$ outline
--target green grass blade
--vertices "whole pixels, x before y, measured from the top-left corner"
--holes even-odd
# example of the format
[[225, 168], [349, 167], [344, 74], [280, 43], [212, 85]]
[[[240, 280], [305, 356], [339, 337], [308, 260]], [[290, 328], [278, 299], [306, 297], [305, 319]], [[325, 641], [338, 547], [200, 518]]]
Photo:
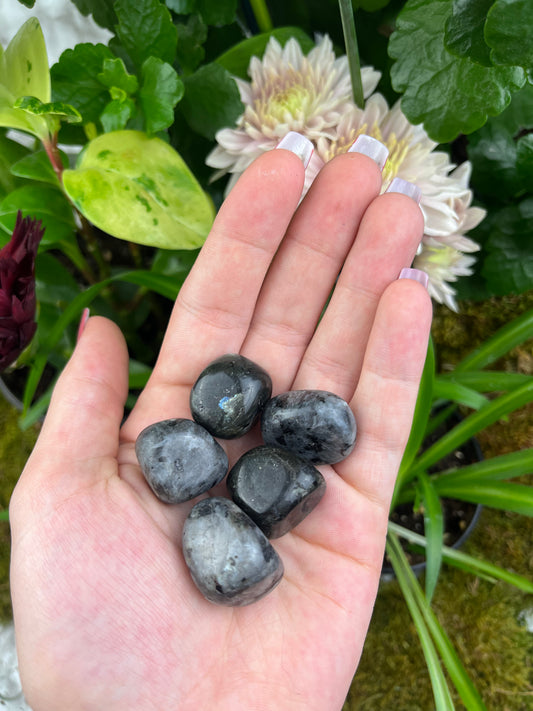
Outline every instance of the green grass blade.
[[455, 709], [442, 667], [428, 628], [412, 590], [412, 584], [409, 578], [410, 568], [407, 560], [395, 536], [390, 536], [387, 545], [387, 552], [414, 624], [416, 628], [428, 670], [433, 691], [436, 711], [451, 711]]
[[490, 371], [452, 371], [454, 372], [439, 375], [438, 378], [440, 382], [453, 382], [481, 393], [498, 392], [505, 392], [525, 384], [533, 378], [533, 376], [521, 373]]
[[533, 400], [533, 380], [516, 389], [497, 398], [481, 409], [471, 414], [443, 436], [416, 459], [409, 471], [405, 481], [412, 480], [419, 472], [427, 470], [445, 456], [457, 448], [480, 431], [512, 412], [527, 404]]
[[9, 521], [9, 510], [7, 509], [0, 511], [0, 521]]
[[445, 478], [447, 486], [457, 481], [463, 483], [469, 480], [480, 482], [506, 480], [533, 473], [533, 448], [528, 448], [497, 456], [462, 467], [447, 470], [432, 476], [433, 482]]
[[422, 473], [419, 477], [420, 490], [424, 514], [424, 529], [427, 542], [426, 555], [426, 565], [425, 588], [426, 600], [430, 603], [433, 596], [440, 572], [442, 561], [442, 549], [444, 533], [444, 520], [441, 501], [428, 474]]
[[462, 483], [457, 481], [448, 486], [445, 479], [439, 479], [435, 484], [435, 488], [439, 495], [461, 500], [528, 516], [533, 516], [533, 486], [529, 486], [505, 482], [499, 482], [488, 484], [483, 481], [478, 483], [471, 480]]
[[479, 370], [494, 362], [514, 347], [533, 337], [533, 309], [531, 309], [500, 329], [489, 339], [462, 360], [455, 368], [456, 372], [467, 370]]
[[[466, 708], [470, 711], [487, 711], [486, 706], [465, 669], [456, 651], [425, 598], [423, 593], [411, 569], [407, 567], [404, 572], [416, 603], [421, 612], [434, 644], [450, 677]], [[400, 555], [401, 547], [395, 536], [389, 536], [388, 552], [390, 557], [391, 551]]]
[[[442, 546], [443, 557], [443, 561], [456, 567], [492, 581], [500, 580], [509, 584], [527, 593], [533, 593], [533, 581], [523, 576], [500, 567], [486, 561], [481, 560], [462, 551], [446, 546]], [[392, 532], [418, 546], [426, 547], [426, 541], [425, 537], [402, 527], [390, 521], [387, 528]]]
[[440, 377], [435, 377], [434, 388], [434, 397], [454, 402], [476, 410], [480, 409], [488, 403], [488, 398], [475, 390], [451, 379], [445, 379]]

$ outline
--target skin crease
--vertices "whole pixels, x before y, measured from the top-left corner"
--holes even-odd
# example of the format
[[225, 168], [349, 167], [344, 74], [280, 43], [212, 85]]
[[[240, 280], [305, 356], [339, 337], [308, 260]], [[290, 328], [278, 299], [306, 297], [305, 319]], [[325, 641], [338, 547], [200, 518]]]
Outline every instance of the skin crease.
[[[12, 497], [12, 594], [21, 678], [32, 711], [159, 711], [163, 710], [340, 711], [359, 659], [377, 591], [392, 489], [410, 427], [431, 321], [431, 302], [424, 287], [412, 280], [396, 280], [402, 268], [410, 265], [423, 230], [423, 218], [416, 203], [401, 194], [380, 195], [380, 173], [371, 159], [356, 153], [339, 156], [325, 166], [298, 208], [305, 171], [299, 159], [287, 150], [274, 150], [257, 159], [241, 178], [219, 212], [214, 227], [176, 303], [156, 367], [132, 414], [120, 428], [127, 389], [127, 349], [116, 325], [98, 316], [90, 319], [58, 384], [38, 441]], [[238, 608], [219, 607], [204, 600], [191, 581], [179, 545], [184, 520], [194, 502], [168, 506], [156, 500], [139, 471], [134, 452], [135, 437], [148, 424], [171, 417], [190, 417], [188, 402], [191, 385], [210, 361], [228, 352], [239, 352], [262, 365], [272, 377], [274, 394], [290, 389], [329, 389], [349, 401], [358, 423], [358, 440], [352, 455], [334, 467], [321, 466], [328, 487], [320, 504], [295, 530], [273, 542], [285, 565], [285, 578], [271, 594], [252, 606]], [[231, 463], [260, 440], [255, 430], [241, 440], [224, 443]], [[341, 269], [335, 292], [318, 327], [321, 311]]]

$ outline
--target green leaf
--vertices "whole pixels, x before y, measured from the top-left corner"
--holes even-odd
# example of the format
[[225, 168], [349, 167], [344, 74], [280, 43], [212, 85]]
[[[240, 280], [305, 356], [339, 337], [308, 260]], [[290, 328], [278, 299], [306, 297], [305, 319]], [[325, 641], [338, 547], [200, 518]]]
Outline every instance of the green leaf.
[[45, 103], [32, 96], [25, 96], [18, 99], [14, 104], [14, 109], [20, 109], [34, 116], [42, 116], [46, 119], [50, 118], [55, 119], [63, 120], [69, 123], [78, 123], [82, 121], [80, 113], [71, 105], [60, 102], [49, 102]]
[[155, 57], [149, 57], [142, 65], [142, 84], [139, 97], [146, 124], [146, 132], [151, 133], [156, 133], [170, 127], [174, 120], [174, 108], [183, 96], [185, 86], [171, 65]]
[[452, 14], [448, 18], [445, 28], [445, 47], [451, 52], [461, 57], [465, 57], [485, 66], [491, 66], [490, 49], [485, 41], [484, 30], [487, 12], [495, 0], [453, 0]]
[[533, 400], [533, 380], [520, 387], [495, 399], [481, 409], [471, 414], [439, 439], [419, 456], [409, 471], [409, 480], [413, 479], [420, 471], [426, 471], [433, 466], [445, 456], [479, 432], [515, 410], [527, 404]]
[[109, 49], [102, 44], [94, 44], [84, 43], [63, 52], [58, 63], [51, 68], [53, 100], [69, 104], [75, 107], [82, 116], [84, 123], [96, 123], [109, 100], [109, 91], [97, 80], [97, 75], [102, 72], [104, 61], [108, 59], [113, 59], [113, 55]]
[[123, 100], [115, 99], [109, 102], [100, 116], [100, 122], [105, 132], [111, 132], [124, 129], [127, 123], [134, 113], [135, 109], [134, 101], [127, 98]]
[[187, 19], [187, 23], [180, 23], [176, 24], [178, 38], [177, 57], [181, 72], [184, 75], [192, 73], [204, 59], [205, 53], [203, 45], [207, 38], [207, 26], [199, 15], [190, 15]]
[[227, 70], [215, 62], [203, 66], [190, 76], [185, 78], [185, 93], [180, 105], [182, 111], [189, 125], [192, 129], [206, 138], [213, 139], [217, 131], [221, 128], [234, 125], [244, 110], [237, 85]]
[[0, 82], [12, 96], [14, 100], [27, 95], [34, 96], [44, 102], [49, 102], [51, 97], [50, 91], [50, 75], [48, 65], [48, 58], [43, 34], [38, 19], [33, 17], [25, 22], [13, 38], [4, 54], [0, 53]]
[[426, 599], [430, 603], [432, 599], [440, 573], [442, 561], [442, 547], [444, 536], [444, 520], [441, 502], [431, 479], [425, 472], [421, 472], [418, 478], [420, 495], [423, 507], [424, 523], [424, 529], [427, 542], [425, 587]]
[[90, 142], [80, 157], [76, 169], [63, 171], [64, 187], [68, 195], [83, 215], [101, 229], [118, 238], [158, 247], [174, 249], [191, 249], [202, 245], [213, 222], [214, 212], [212, 203], [176, 151], [170, 146], [158, 138], [148, 138], [144, 133], [133, 131], [120, 131], [102, 135]]
[[389, 4], [390, 0], [352, 0], [352, 4], [355, 8], [359, 8], [364, 10], [368, 12], [374, 12], [383, 8]]
[[533, 472], [533, 448], [514, 451], [506, 454], [500, 455], [458, 468], [451, 469], [432, 475], [432, 481], [436, 482], [441, 479], [445, 479], [447, 487], [456, 482], [464, 483], [468, 481], [480, 484], [486, 481], [508, 480]]
[[196, 0], [196, 11], [199, 12], [206, 24], [211, 25], [226, 25], [232, 23], [235, 18], [237, 7], [237, 0]]
[[12, 192], [5, 197], [0, 204], [0, 224], [9, 234], [13, 231], [18, 210], [20, 209], [24, 216], [30, 216], [43, 221], [43, 225], [46, 229], [39, 248], [47, 249], [57, 246], [63, 242], [72, 239], [75, 225], [71, 207], [61, 191], [51, 186], [43, 185], [36, 189], [34, 185], [26, 185]]
[[2, 133], [0, 133], [0, 200], [8, 193], [12, 191], [21, 183], [14, 178], [15, 174], [11, 171], [14, 165], [28, 155], [29, 152], [27, 148], [19, 143], [8, 138]]
[[475, 390], [468, 387], [461, 383], [455, 382], [451, 379], [436, 377], [434, 383], [434, 397], [454, 402], [476, 410], [484, 406], [489, 401], [486, 397]]
[[196, 0], [164, 0], [167, 7], [172, 10], [178, 14], [187, 14], [192, 13], [195, 8]]
[[108, 0], [71, 0], [85, 17], [91, 14], [95, 22], [101, 26], [110, 30], [113, 30], [116, 23], [116, 15], [113, 8], [113, 3]]
[[50, 304], [58, 308], [64, 308], [74, 298], [80, 293], [80, 287], [71, 273], [57, 258], [48, 253], [39, 253], [36, 262], [36, 270], [35, 275], [37, 300], [41, 304], [45, 303]]
[[270, 38], [274, 37], [283, 47], [289, 39], [294, 38], [298, 41], [304, 54], [314, 47], [314, 43], [304, 31], [297, 27], [281, 27], [268, 32], [256, 35], [241, 42], [235, 45], [217, 58], [216, 62], [221, 65], [231, 74], [239, 77], [243, 79], [248, 79], [248, 68], [252, 56], [262, 57]]
[[502, 327], [480, 346], [463, 358], [455, 367], [454, 374], [458, 374], [468, 370], [479, 370], [495, 362], [509, 351], [532, 337], [533, 333], [533, 309], [530, 309], [509, 323]]
[[440, 381], [450, 381], [464, 386], [470, 390], [474, 390], [483, 393], [506, 392], [522, 385], [531, 380], [532, 376], [526, 374], [510, 372], [496, 371], [456, 371], [438, 376]]
[[395, 90], [404, 93], [402, 100], [402, 110], [412, 124], [423, 123], [430, 136], [438, 142], [449, 142], [460, 133], [471, 133], [483, 125], [489, 116], [501, 113], [510, 102], [512, 92], [516, 91], [524, 85], [527, 76], [521, 67], [484, 67], [466, 58], [460, 58], [447, 51], [444, 45], [445, 29], [452, 7], [450, 0], [409, 0], [397, 17], [397, 28], [389, 41], [389, 54], [396, 61], [391, 70], [391, 79]]
[[136, 76], [128, 73], [122, 59], [118, 58], [105, 58], [103, 64], [103, 71], [96, 76], [100, 83], [109, 88], [117, 88], [122, 89], [128, 95], [134, 94], [138, 88], [138, 81]]
[[177, 39], [177, 33], [169, 11], [159, 0], [116, 0], [114, 8], [119, 21], [116, 30], [117, 36], [139, 70], [147, 57], [154, 56], [172, 65], [176, 55]]
[[[461, 551], [443, 545], [443, 560], [447, 563], [489, 580], [501, 580], [516, 587], [521, 590], [528, 593], [533, 593], [533, 582], [528, 578], [506, 570], [491, 563], [476, 558]], [[389, 531], [419, 546], [426, 547], [426, 539], [422, 536], [389, 521], [388, 526]]]
[[[48, 156], [45, 150], [40, 150], [25, 156], [14, 164], [11, 169], [12, 174], [18, 177], [49, 183], [59, 188], [59, 181]], [[61, 152], [61, 156], [63, 165], [68, 165], [68, 158], [65, 154]]]
[[516, 65], [528, 68], [533, 67], [533, 40], [531, 30], [533, 26], [533, 5], [530, 0], [496, 0], [488, 13], [485, 28], [485, 38], [488, 45], [492, 48], [491, 59], [494, 64]]
[[152, 368], [143, 363], [133, 359], [129, 359], [129, 389], [140, 389], [144, 388], [152, 372]]
[[528, 516], [533, 516], [533, 487], [506, 482], [501, 482], [488, 484], [485, 482], [478, 484], [469, 480], [449, 483], [443, 478], [435, 482], [436, 491], [440, 496], [453, 497], [457, 499]]
[[481, 271], [490, 286], [491, 292], [496, 295], [503, 295], [513, 293], [522, 293], [533, 288], [533, 252], [531, 248], [531, 236], [533, 228], [533, 197], [523, 200], [519, 203], [498, 211], [491, 222], [491, 229], [489, 237], [484, 246], [486, 256]]

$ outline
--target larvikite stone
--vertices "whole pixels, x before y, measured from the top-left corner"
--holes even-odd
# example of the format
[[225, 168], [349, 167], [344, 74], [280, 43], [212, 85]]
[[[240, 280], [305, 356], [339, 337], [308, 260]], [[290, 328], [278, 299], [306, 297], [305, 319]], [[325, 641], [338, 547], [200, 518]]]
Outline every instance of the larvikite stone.
[[228, 606], [244, 606], [259, 600], [273, 589], [280, 581], [283, 575], [282, 561], [266, 537], [251, 519], [231, 500], [220, 497], [211, 497], [198, 502], [192, 509], [185, 522], [182, 541], [184, 557], [194, 582], [206, 599], [212, 602]]
[[249, 431], [258, 419], [262, 409], [270, 397], [272, 389], [272, 382], [267, 372], [252, 361], [240, 355], [234, 354], [227, 354], [215, 360], [203, 370], [192, 389], [190, 397], [190, 407], [194, 420], [207, 429], [213, 436], [228, 439], [239, 437]]
[[301, 522], [317, 505], [325, 492], [326, 486], [323, 476], [311, 463], [282, 448], [263, 445], [250, 450], [239, 459], [230, 471], [227, 481], [228, 489], [234, 501], [261, 529], [267, 537], [274, 538], [282, 536]]
[[266, 444], [282, 447], [315, 464], [332, 464], [340, 461], [349, 455], [354, 448], [356, 437], [356, 422], [352, 411], [347, 402], [333, 393], [319, 390], [297, 390], [283, 393], [271, 399], [263, 411], [261, 427], [263, 438]]
[[227, 473], [228, 467], [227, 455], [218, 442], [203, 428], [197, 423], [187, 419], [169, 419], [150, 425], [141, 432], [137, 438], [135, 448], [139, 464], [148, 483], [158, 498], [167, 503], [180, 503], [191, 499], [207, 491], [221, 481]]

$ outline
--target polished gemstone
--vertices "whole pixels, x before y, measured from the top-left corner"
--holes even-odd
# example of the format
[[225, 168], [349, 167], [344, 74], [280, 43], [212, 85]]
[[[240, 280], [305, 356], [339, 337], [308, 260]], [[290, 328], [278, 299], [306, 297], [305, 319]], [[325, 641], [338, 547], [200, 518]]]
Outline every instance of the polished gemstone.
[[193, 418], [215, 437], [231, 439], [241, 436], [250, 430], [258, 419], [262, 409], [270, 397], [272, 388], [271, 378], [266, 371], [249, 359], [237, 354], [227, 354], [215, 360], [203, 370], [191, 391], [190, 405]]
[[263, 445], [250, 450], [239, 459], [230, 471], [227, 481], [228, 489], [234, 501], [261, 529], [268, 538], [275, 538], [282, 536], [300, 523], [317, 505], [325, 492], [326, 486], [323, 476], [313, 465], [290, 452], [277, 447]]
[[231, 500], [220, 497], [211, 497], [198, 502], [192, 509], [185, 522], [182, 541], [184, 557], [194, 582], [206, 599], [212, 602], [229, 606], [242, 606], [255, 602], [271, 591], [280, 581], [283, 575], [283, 564], [277, 553], [263, 533], [249, 517]]
[[137, 438], [135, 448], [139, 464], [148, 483], [158, 498], [167, 503], [178, 503], [189, 500], [208, 490], [221, 481], [228, 471], [228, 457], [220, 445], [203, 427], [189, 419], [169, 419], [151, 425], [143, 430]]
[[356, 422], [351, 409], [346, 401], [331, 392], [316, 390], [298, 390], [283, 393], [271, 399], [263, 410], [261, 427], [263, 438], [266, 444], [282, 447], [315, 464], [324, 463], [332, 464], [340, 461], [350, 454], [354, 447], [356, 438]]

